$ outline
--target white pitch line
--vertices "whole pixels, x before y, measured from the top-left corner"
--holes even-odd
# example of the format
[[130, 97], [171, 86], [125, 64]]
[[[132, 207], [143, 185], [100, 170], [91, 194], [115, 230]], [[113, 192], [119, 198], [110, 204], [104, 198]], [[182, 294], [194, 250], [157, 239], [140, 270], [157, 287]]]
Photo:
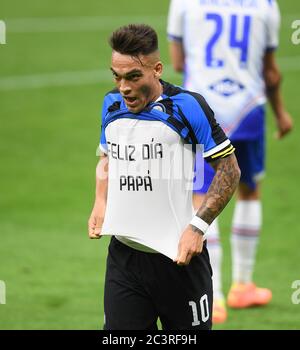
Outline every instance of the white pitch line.
[[[7, 91], [24, 89], [28, 89], [41, 88], [55, 86], [82, 85], [101, 83], [113, 82], [113, 78], [111, 73], [109, 69], [103, 69], [83, 71], [76, 71], [35, 74], [31, 75], [17, 76], [11, 76], [0, 78], [0, 91]], [[164, 77], [167, 79], [178, 76], [178, 74], [173, 71], [171, 66], [165, 66], [164, 71], [165, 72]]]
[[[108, 68], [103, 70], [103, 69], [99, 69], [84, 71], [75, 71], [63, 72], [47, 73], [19, 76], [11, 76], [0, 78], [0, 91], [7, 91], [27, 89], [41, 88], [55, 86], [82, 85], [113, 82], [113, 79], [111, 73]], [[283, 57], [277, 59], [282, 72], [292, 72], [300, 71], [300, 56], [294, 56], [290, 57]], [[174, 72], [171, 65], [166, 65], [164, 68], [164, 79], [169, 80], [180, 76], [179, 74]]]
[[[153, 25], [157, 29], [162, 29], [166, 27], [167, 15], [143, 16], [136, 15], [134, 16], [90, 16], [68, 17], [41, 17], [6, 19], [4, 18], [7, 28], [8, 33], [23, 33], [46, 32], [62, 32], [85, 31], [109, 30], [128, 23], [147, 23]], [[300, 13], [294, 13], [292, 14], [286, 14], [282, 15], [282, 21], [285, 26], [290, 24], [295, 20], [300, 18]]]
[[7, 31], [10, 33], [22, 33], [45, 32], [62, 32], [85, 31], [109, 30], [128, 23], [146, 23], [151, 24], [157, 28], [164, 28], [166, 25], [166, 16], [140, 16], [95, 16], [73, 17], [41, 18], [31, 18], [9, 19], [5, 20], [7, 27]]
[[35, 74], [31, 75], [17, 76], [10, 76], [0, 79], [0, 90], [13, 90], [22, 89], [41, 88], [51, 86], [79, 85], [98, 83], [97, 82], [112, 80], [111, 72], [107, 69], [103, 70], [99, 69], [100, 70], [78, 71], [61, 72], [49, 73]]

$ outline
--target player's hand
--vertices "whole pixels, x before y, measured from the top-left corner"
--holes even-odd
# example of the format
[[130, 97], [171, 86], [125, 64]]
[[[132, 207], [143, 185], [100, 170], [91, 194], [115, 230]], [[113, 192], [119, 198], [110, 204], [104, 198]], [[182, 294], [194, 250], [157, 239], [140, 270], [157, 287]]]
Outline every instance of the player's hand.
[[90, 239], [97, 239], [101, 238], [101, 232], [104, 219], [104, 218], [99, 215], [99, 213], [100, 211], [95, 208], [94, 208], [88, 221], [88, 234]]
[[190, 262], [193, 256], [200, 254], [202, 252], [203, 244], [203, 235], [192, 226], [188, 224], [188, 227], [183, 232], [178, 245], [178, 253], [176, 259], [173, 261], [175, 262], [179, 265], [188, 265]]
[[292, 130], [293, 126], [293, 121], [289, 113], [285, 111], [284, 111], [276, 118], [277, 126], [277, 130], [278, 128], [276, 135], [275, 135], [277, 139], [281, 139], [282, 138]]

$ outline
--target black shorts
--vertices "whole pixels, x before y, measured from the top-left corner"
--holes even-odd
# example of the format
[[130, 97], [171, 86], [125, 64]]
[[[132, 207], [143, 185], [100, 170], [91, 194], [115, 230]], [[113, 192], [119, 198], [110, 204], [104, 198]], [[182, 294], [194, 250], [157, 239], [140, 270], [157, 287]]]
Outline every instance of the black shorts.
[[112, 237], [109, 247], [105, 283], [104, 301], [105, 321], [104, 329], [109, 330], [157, 330], [157, 319], [159, 318], [164, 330], [206, 330], [211, 329], [212, 323], [211, 319], [212, 309], [212, 273], [205, 241], [202, 253], [192, 258], [189, 266], [179, 266], [170, 259], [161, 254], [142, 252], [131, 248]]

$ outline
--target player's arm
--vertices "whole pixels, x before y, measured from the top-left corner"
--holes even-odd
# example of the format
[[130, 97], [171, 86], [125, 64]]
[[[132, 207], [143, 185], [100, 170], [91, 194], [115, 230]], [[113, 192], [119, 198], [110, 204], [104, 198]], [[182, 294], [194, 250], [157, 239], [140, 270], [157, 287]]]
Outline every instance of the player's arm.
[[216, 120], [213, 112], [203, 97], [195, 93], [191, 93], [201, 106], [200, 112], [198, 107], [199, 117], [192, 120], [198, 141], [198, 142], [204, 146], [204, 159], [215, 169], [215, 175], [211, 184], [205, 196], [202, 204], [197, 213], [197, 216], [210, 226], [213, 221], [221, 212], [225, 207], [231, 198], [238, 185], [240, 177], [240, 170], [234, 153], [235, 149]]
[[266, 89], [267, 96], [273, 110], [278, 130], [277, 135], [278, 139], [283, 137], [292, 130], [293, 124], [292, 119], [288, 112], [286, 111], [284, 106], [280, 88], [281, 82], [281, 75], [278, 67], [276, 62], [275, 55], [274, 51], [270, 51], [265, 53], [264, 60], [263, 73]]
[[179, 72], [183, 72], [184, 66], [185, 57], [183, 43], [182, 41], [184, 32], [184, 22], [185, 0], [171, 0], [169, 4], [168, 16], [167, 25], [167, 31], [169, 42], [169, 48], [170, 56], [173, 67], [175, 71]]
[[172, 64], [173, 67], [176, 72], [183, 72], [184, 68], [184, 65], [185, 57], [183, 45], [181, 41], [173, 40], [175, 41], [170, 41], [169, 46], [169, 51]]
[[263, 61], [263, 75], [265, 83], [267, 96], [273, 110], [277, 126], [277, 137], [281, 138], [287, 134], [292, 128], [292, 119], [284, 107], [280, 89], [281, 81], [281, 75], [275, 60], [275, 50], [278, 46], [279, 41], [280, 19], [280, 11], [276, 1], [269, 2], [268, 12], [266, 18], [266, 52]]
[[101, 229], [103, 224], [106, 207], [107, 198], [108, 182], [108, 157], [105, 153], [101, 153], [100, 158], [96, 170], [96, 183], [95, 200], [93, 208], [90, 217], [88, 221], [88, 228], [89, 238], [94, 239], [99, 239], [100, 237]]
[[[211, 224], [216, 217], [220, 214], [227, 204], [231, 198], [235, 191], [238, 185], [240, 177], [240, 171], [234, 152], [225, 158], [221, 158], [210, 163], [215, 171], [215, 175], [211, 184], [204, 198], [203, 202], [196, 215], [208, 224]], [[193, 230], [201, 234], [203, 234], [200, 230], [193, 226]]]
[[[230, 200], [238, 185], [240, 177], [240, 170], [234, 152], [225, 158], [221, 158], [210, 163], [215, 170], [215, 175], [210, 187], [204, 198], [204, 200], [196, 215], [204, 225], [209, 225], [222, 211]], [[201, 253], [203, 246], [203, 238], [204, 232], [200, 230], [197, 226], [190, 224], [184, 231], [179, 242], [177, 259], [173, 260], [179, 265], [188, 265], [193, 256]]]
[[234, 147], [221, 128], [214, 117], [214, 113], [201, 95], [190, 92], [188, 94], [193, 97], [185, 104], [183, 112], [188, 119], [195, 134], [198, 144], [202, 144], [204, 148], [204, 159], [212, 165], [215, 170], [215, 176], [202, 204], [195, 216], [186, 228], [181, 236], [178, 246], [178, 253], [175, 261], [180, 265], [187, 265], [194, 255], [201, 253], [204, 239], [203, 235], [214, 219], [219, 215], [231, 198], [239, 182], [240, 172], [234, 152]]

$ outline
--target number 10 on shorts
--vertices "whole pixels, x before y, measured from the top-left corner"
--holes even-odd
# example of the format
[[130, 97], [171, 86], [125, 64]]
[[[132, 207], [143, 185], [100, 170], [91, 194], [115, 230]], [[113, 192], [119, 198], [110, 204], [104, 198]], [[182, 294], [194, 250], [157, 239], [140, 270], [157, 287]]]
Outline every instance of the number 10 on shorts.
[[190, 305], [192, 309], [193, 319], [192, 326], [195, 326], [200, 325], [200, 319], [201, 317], [201, 320], [204, 324], [209, 318], [209, 312], [208, 299], [207, 294], [204, 294], [200, 299], [198, 304], [194, 301], [189, 301], [189, 305]]

